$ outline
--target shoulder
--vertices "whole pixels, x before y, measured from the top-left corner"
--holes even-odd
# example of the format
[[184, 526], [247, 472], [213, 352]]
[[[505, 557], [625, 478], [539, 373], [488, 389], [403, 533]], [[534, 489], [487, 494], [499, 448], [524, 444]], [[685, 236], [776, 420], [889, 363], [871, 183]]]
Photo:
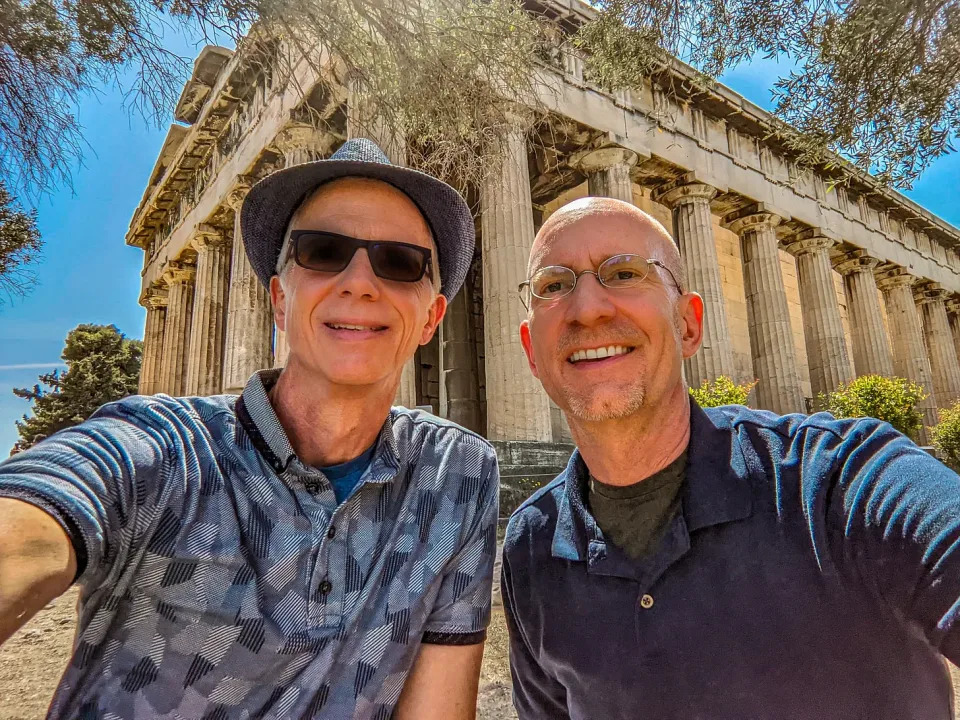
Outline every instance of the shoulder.
[[504, 553], [508, 554], [522, 549], [544, 544], [548, 547], [552, 541], [557, 522], [558, 510], [565, 486], [566, 472], [562, 474], [546, 485], [536, 491], [513, 512], [508, 522], [504, 545]]
[[454, 455], [459, 455], [463, 461], [479, 461], [496, 464], [496, 454], [492, 445], [484, 438], [478, 434], [453, 422], [421, 410], [393, 407], [390, 416], [400, 452], [416, 448], [421, 453], [425, 452], [439, 460], [452, 460]]

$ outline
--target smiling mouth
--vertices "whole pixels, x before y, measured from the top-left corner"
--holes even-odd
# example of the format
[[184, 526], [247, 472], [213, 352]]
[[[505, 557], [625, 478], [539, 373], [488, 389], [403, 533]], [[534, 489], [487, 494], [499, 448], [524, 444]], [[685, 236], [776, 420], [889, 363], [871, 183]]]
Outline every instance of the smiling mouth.
[[592, 349], [579, 350], [573, 353], [566, 361], [572, 364], [602, 360], [628, 354], [636, 348], [630, 346], [614, 345]]
[[376, 332], [386, 330], [387, 326], [377, 325], [360, 325], [340, 323], [329, 323], [324, 323], [327, 327], [336, 330], [344, 330], [360, 332], [366, 331], [369, 332]]

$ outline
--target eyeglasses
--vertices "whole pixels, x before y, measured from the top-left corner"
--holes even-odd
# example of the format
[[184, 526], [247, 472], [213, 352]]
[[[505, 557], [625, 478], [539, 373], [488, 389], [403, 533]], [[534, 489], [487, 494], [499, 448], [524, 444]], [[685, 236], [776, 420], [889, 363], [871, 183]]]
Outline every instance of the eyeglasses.
[[347, 268], [357, 251], [362, 248], [366, 250], [374, 273], [382, 279], [411, 283], [419, 281], [429, 269], [432, 253], [430, 249], [407, 243], [369, 241], [329, 232], [309, 230], [291, 231], [291, 253], [296, 263], [307, 269], [324, 272], [338, 273]]
[[528, 299], [524, 297], [524, 290], [528, 289], [534, 297], [544, 300], [556, 300], [564, 297], [573, 292], [580, 277], [585, 274], [593, 274], [604, 287], [611, 289], [624, 289], [637, 286], [647, 278], [654, 266], [666, 270], [681, 295], [683, 290], [672, 271], [662, 262], [656, 259], [647, 259], [635, 254], [613, 255], [601, 263], [596, 270], [585, 270], [579, 273], [565, 266], [548, 266], [540, 269], [527, 281], [520, 284], [518, 288], [525, 308], [529, 309]]

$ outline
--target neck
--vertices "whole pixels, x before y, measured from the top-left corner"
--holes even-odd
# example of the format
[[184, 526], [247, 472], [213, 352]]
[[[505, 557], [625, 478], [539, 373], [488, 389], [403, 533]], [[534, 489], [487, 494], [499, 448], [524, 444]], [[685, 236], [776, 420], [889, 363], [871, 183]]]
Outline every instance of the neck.
[[397, 387], [349, 387], [333, 386], [293, 361], [283, 370], [269, 395], [272, 406], [297, 456], [305, 464], [316, 468], [342, 463], [357, 457], [375, 443], [389, 412]]
[[625, 418], [590, 423], [568, 415], [571, 432], [582, 457], [592, 476], [601, 482], [611, 485], [629, 485], [643, 480], [662, 470], [679, 457], [688, 446], [690, 437], [690, 409], [688, 392], [682, 383], [655, 407], [643, 407], [640, 412]]

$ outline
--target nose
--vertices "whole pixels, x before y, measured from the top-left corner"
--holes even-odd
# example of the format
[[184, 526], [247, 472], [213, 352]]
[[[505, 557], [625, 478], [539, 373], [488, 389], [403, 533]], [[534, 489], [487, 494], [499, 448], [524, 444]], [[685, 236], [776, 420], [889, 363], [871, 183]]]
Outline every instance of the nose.
[[603, 287], [596, 275], [592, 273], [583, 273], [579, 278], [573, 291], [566, 299], [566, 318], [567, 322], [584, 326], [590, 326], [609, 319], [613, 317], [616, 311], [610, 300], [607, 289]]
[[337, 275], [338, 292], [342, 296], [364, 297], [376, 300], [379, 296], [379, 283], [370, 263], [369, 257], [366, 249], [360, 248], [355, 253], [347, 267]]

